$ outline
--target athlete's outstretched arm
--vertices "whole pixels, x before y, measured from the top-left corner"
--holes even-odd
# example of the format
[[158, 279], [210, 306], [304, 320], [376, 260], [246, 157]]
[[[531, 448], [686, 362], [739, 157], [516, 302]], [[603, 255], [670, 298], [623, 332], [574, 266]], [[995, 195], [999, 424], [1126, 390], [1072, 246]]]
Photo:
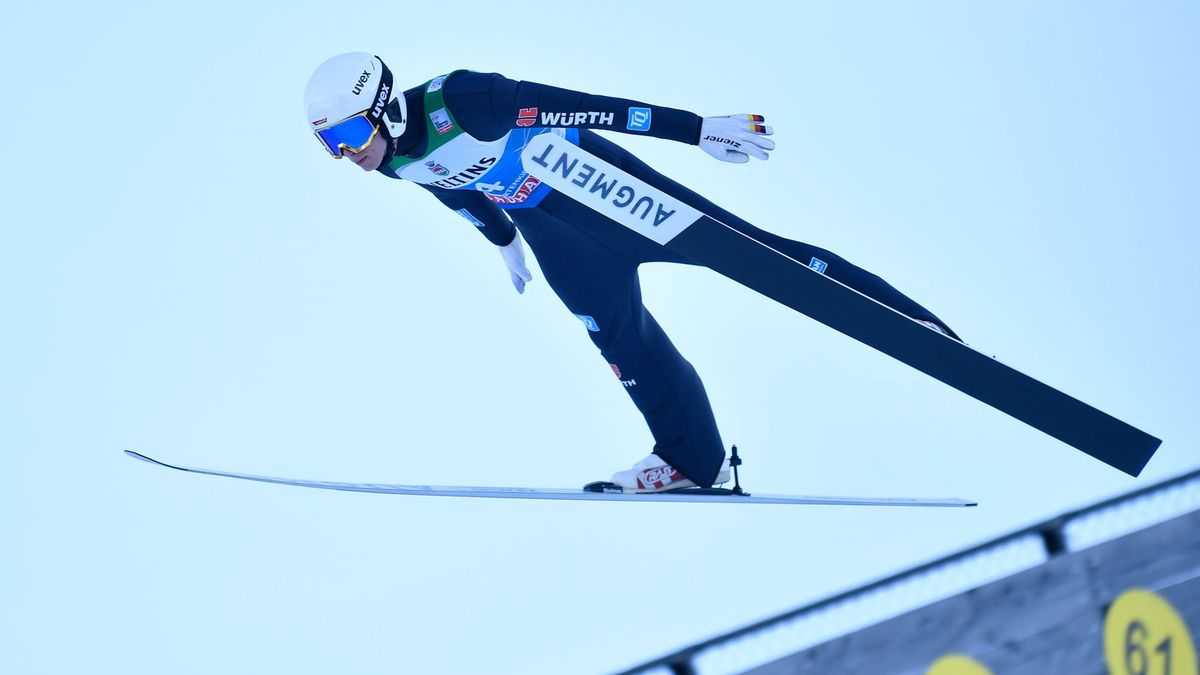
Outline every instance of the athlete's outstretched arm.
[[597, 129], [652, 136], [699, 146], [711, 155], [724, 161], [745, 162], [751, 155], [766, 160], [775, 143], [764, 137], [774, 133], [761, 115], [736, 115], [703, 118], [691, 112], [632, 100], [585, 93], [537, 83], [511, 80], [496, 73], [478, 73], [469, 71], [456, 74], [446, 81], [444, 93], [447, 103], [463, 125], [473, 136], [485, 140], [497, 139], [514, 129], [537, 127], [563, 127]]
[[469, 133], [483, 140], [494, 140], [514, 129], [537, 127], [574, 127], [637, 133], [696, 145], [699, 141], [702, 118], [690, 112], [624, 99], [595, 95], [529, 82], [511, 80], [499, 74], [468, 71], [454, 74], [445, 84], [444, 93], [447, 103]]

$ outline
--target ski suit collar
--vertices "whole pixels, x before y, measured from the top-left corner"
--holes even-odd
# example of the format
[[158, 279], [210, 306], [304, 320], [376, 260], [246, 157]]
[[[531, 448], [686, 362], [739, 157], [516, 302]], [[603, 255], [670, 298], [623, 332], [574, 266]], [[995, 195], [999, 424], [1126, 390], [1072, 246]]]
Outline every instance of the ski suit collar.
[[458, 70], [436, 77], [417, 88], [404, 92], [409, 106], [409, 117], [410, 123], [406, 132], [396, 143], [394, 155], [379, 168], [389, 175], [393, 175], [405, 166], [422, 159], [464, 132], [446, 105], [443, 96], [443, 87], [446, 80], [462, 70]]

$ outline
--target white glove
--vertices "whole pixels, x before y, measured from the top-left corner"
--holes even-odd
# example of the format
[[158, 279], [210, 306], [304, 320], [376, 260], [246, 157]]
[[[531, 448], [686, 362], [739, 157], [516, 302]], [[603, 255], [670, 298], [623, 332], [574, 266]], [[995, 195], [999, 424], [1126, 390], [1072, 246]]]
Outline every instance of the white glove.
[[523, 294], [526, 283], [532, 281], [532, 275], [526, 265], [524, 251], [520, 234], [516, 233], [509, 245], [499, 247], [500, 253], [509, 272], [514, 286], [519, 293]]
[[699, 146], [706, 152], [719, 160], [736, 163], [746, 163], [751, 155], [763, 160], [768, 160], [767, 151], [775, 149], [775, 142], [764, 137], [774, 134], [772, 127], [761, 124], [765, 119], [762, 115], [734, 115], [703, 118]]

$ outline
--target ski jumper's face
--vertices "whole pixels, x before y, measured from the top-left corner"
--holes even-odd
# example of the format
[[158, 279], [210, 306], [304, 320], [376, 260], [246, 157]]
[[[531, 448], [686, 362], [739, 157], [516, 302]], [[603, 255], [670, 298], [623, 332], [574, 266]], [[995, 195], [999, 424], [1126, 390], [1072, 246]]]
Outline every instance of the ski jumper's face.
[[343, 151], [345, 156], [365, 171], [373, 171], [379, 168], [382, 162], [386, 148], [387, 140], [379, 132], [370, 144], [359, 153], [355, 153], [347, 149]]

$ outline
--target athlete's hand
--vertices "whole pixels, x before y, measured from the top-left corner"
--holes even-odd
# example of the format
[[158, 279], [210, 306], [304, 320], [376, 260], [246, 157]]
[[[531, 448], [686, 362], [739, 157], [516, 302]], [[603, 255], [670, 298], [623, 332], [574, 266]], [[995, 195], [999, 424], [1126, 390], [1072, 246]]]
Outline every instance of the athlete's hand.
[[746, 163], [751, 155], [763, 160], [769, 159], [767, 152], [775, 148], [775, 142], [765, 137], [773, 134], [773, 128], [762, 124], [765, 118], [761, 115], [742, 114], [716, 117], [707, 117], [703, 119], [700, 136], [699, 146], [706, 152], [719, 160], [736, 163]]
[[516, 233], [513, 240], [508, 245], [499, 247], [501, 255], [510, 274], [512, 282], [518, 292], [523, 294], [526, 283], [532, 282], [532, 275], [526, 265], [524, 251], [520, 234]]

